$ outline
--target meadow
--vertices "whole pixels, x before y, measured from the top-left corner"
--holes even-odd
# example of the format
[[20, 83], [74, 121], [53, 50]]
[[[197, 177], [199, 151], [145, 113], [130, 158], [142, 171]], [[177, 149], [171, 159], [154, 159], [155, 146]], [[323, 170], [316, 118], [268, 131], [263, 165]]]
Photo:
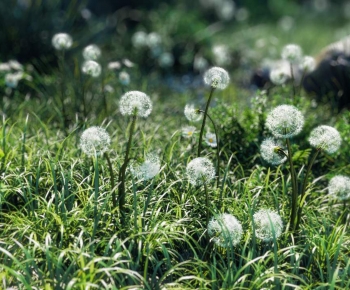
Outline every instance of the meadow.
[[[317, 11], [306, 19], [302, 13], [286, 19], [280, 6], [281, 20], [259, 23], [247, 17], [249, 10], [238, 10], [233, 25], [225, 12], [220, 20], [209, 26], [198, 14], [164, 6], [156, 10], [146, 26], [135, 26], [124, 32], [88, 39], [87, 34], [100, 34], [99, 19], [89, 19], [84, 36], [80, 27], [72, 31], [52, 29], [40, 49], [49, 52], [24, 63], [0, 57], [1, 122], [0, 127], [0, 289], [277, 289], [350, 289], [350, 249], [349, 220], [350, 177], [349, 156], [350, 112], [346, 109], [338, 110], [337, 104], [307, 94], [301, 85], [302, 80], [313, 64], [303, 62], [308, 54], [315, 56], [320, 49], [346, 35], [348, 26], [335, 17], [337, 10], [321, 20]], [[290, 65], [287, 72], [278, 70], [274, 80], [262, 89], [252, 88], [249, 78], [264, 57], [283, 59]], [[296, 67], [301, 71], [299, 78], [289, 70]], [[186, 16], [183, 24], [174, 24], [181, 15]], [[169, 16], [168, 23], [162, 24], [161, 15]], [[83, 17], [88, 18], [88, 10], [84, 10]]]

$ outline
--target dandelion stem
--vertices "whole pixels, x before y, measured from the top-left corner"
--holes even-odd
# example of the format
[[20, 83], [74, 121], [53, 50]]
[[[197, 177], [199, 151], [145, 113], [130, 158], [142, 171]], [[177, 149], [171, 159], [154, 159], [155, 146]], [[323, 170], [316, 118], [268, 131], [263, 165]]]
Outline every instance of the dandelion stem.
[[321, 150], [322, 149], [318, 148], [308, 165], [308, 166], [303, 182], [301, 190], [299, 205], [297, 216], [297, 218], [295, 230], [298, 230], [300, 224], [301, 216], [302, 211], [305, 197], [306, 193], [306, 189], [308, 177], [311, 171], [311, 169], [317, 157]]
[[[219, 137], [217, 127], [215, 123], [208, 113], [207, 112], [207, 117], [209, 118], [213, 125], [216, 138], [217, 145], [216, 149], [217, 165], [217, 187], [219, 187], [220, 175], [220, 154], [219, 141]], [[202, 110], [199, 111], [202, 113], [204, 113], [204, 111]]]
[[287, 137], [286, 141], [288, 153], [288, 160], [290, 165], [290, 169], [292, 186], [292, 205], [290, 221], [290, 225], [292, 228], [293, 231], [295, 228], [295, 220], [297, 212], [297, 203], [298, 195], [297, 178], [292, 159], [292, 154], [290, 142], [288, 138]]
[[111, 189], [112, 193], [112, 197], [113, 209], [117, 208], [116, 207], [116, 202], [115, 185], [115, 178], [111, 161], [110, 160], [109, 156], [107, 152], [105, 152], [104, 155], [106, 159], [108, 166], [110, 175]]
[[[208, 229], [209, 219], [209, 196], [207, 186], [205, 182], [204, 181], [204, 185], [206, 200], [206, 229]], [[206, 235], [208, 240], [209, 240], [209, 235], [208, 231], [206, 231]]]
[[292, 82], [293, 92], [293, 96], [292, 101], [293, 99], [293, 104], [295, 104], [296, 100], [296, 91], [295, 84], [294, 73], [292, 64], [290, 62], [290, 69]]
[[209, 96], [208, 101], [207, 101], [205, 110], [204, 114], [201, 128], [200, 133], [198, 147], [197, 157], [200, 157], [201, 153], [201, 149], [202, 141], [204, 130], [206, 119], [209, 107], [213, 94], [213, 93], [215, 89], [216, 88], [212, 87]]
[[99, 175], [98, 162], [98, 158], [96, 154], [95, 156], [95, 160], [94, 167], [95, 171], [94, 182], [94, 223], [92, 237], [92, 242], [94, 241], [95, 235], [96, 233], [99, 220], [97, 206], [98, 202], [99, 186]]
[[124, 161], [123, 165], [121, 167], [119, 175], [119, 181], [118, 192], [120, 216], [120, 219], [122, 226], [125, 225], [125, 207], [124, 209], [125, 203], [125, 187], [126, 169], [129, 161], [129, 157], [132, 141], [133, 133], [135, 128], [137, 116], [137, 112], [136, 109], [133, 115], [129, 131], [129, 139], [127, 145]]
[[65, 54], [65, 50], [63, 49], [59, 55], [59, 68], [61, 76], [60, 79], [60, 89], [61, 93], [60, 98], [62, 113], [62, 120], [63, 118], [62, 127], [63, 131], [67, 134], [67, 130], [66, 129], [68, 125], [68, 118], [64, 102], [65, 96], [65, 86], [64, 88], [65, 82], [65, 74], [64, 70]]

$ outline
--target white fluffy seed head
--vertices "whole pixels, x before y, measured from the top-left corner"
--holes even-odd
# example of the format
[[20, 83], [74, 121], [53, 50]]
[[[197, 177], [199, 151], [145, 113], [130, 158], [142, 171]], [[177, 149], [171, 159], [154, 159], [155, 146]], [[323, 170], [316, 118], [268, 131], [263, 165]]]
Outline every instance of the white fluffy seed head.
[[186, 169], [188, 178], [190, 183], [195, 186], [206, 184], [211, 182], [211, 180], [215, 178], [215, 169], [213, 164], [208, 158], [202, 157], [198, 157], [189, 162]]
[[281, 217], [275, 212], [269, 209], [261, 209], [253, 215], [253, 219], [255, 232], [256, 237], [264, 242], [268, 242], [278, 238], [282, 233], [283, 227], [283, 223]]
[[85, 60], [96, 60], [101, 56], [101, 52], [100, 48], [96, 45], [95, 44], [91, 44], [84, 48], [83, 52], [83, 56]]
[[304, 56], [301, 61], [299, 65], [301, 70], [305, 72], [310, 72], [314, 70], [316, 65], [316, 62], [314, 58], [310, 56]]
[[57, 33], [59, 34], [55, 34], [52, 39], [52, 43], [53, 47], [57, 50], [66, 50], [70, 48], [72, 46], [73, 42], [72, 38], [69, 34], [65, 33]]
[[130, 169], [131, 172], [133, 176], [139, 180], [147, 180], [151, 179], [156, 176], [159, 172], [161, 163], [158, 155], [154, 153], [148, 153], [143, 163], [139, 164], [131, 164]]
[[127, 115], [131, 116], [132, 115], [136, 112], [137, 116], [142, 117], [148, 117], [152, 110], [152, 103], [150, 99], [145, 93], [138, 91], [129, 91], [122, 96], [119, 103], [119, 108], [122, 115]]
[[276, 138], [289, 138], [295, 136], [300, 133], [303, 127], [304, 123], [304, 118], [301, 112], [295, 107], [291, 105], [280, 105], [273, 109], [268, 115], [266, 121], [266, 126]]
[[208, 224], [208, 233], [211, 238], [213, 242], [219, 246], [226, 248], [230, 248], [232, 246], [236, 246], [240, 241], [242, 237], [243, 233], [242, 225], [233, 215], [224, 213], [226, 214], [221, 214], [210, 220]]
[[108, 150], [111, 142], [110, 136], [109, 135], [105, 129], [97, 126], [93, 126], [85, 130], [82, 134], [80, 140], [80, 147], [84, 153], [88, 155], [88, 156], [101, 155]]
[[315, 128], [311, 131], [309, 139], [310, 145], [318, 149], [324, 150], [326, 152], [330, 154], [336, 152], [339, 148], [341, 144], [341, 137], [339, 133], [335, 128], [326, 125], [322, 125]]
[[285, 46], [284, 47], [282, 50], [281, 57], [286, 60], [293, 64], [297, 63], [301, 60], [302, 56], [302, 50], [300, 46], [295, 44], [289, 44]]
[[218, 67], [212, 67], [204, 73], [204, 78], [203, 76], [204, 82], [205, 84], [212, 87], [213, 88], [217, 88], [222, 90], [226, 88], [228, 86], [230, 79], [228, 74], [227, 71], [222, 68]]
[[93, 77], [98, 77], [101, 73], [102, 70], [100, 64], [92, 60], [88, 60], [84, 62], [82, 66], [82, 72], [85, 74], [89, 75]]
[[260, 148], [260, 152], [263, 159], [269, 163], [273, 165], [278, 165], [284, 163], [287, 159], [287, 157], [282, 153], [285, 152], [283, 142], [280, 140], [272, 138], [266, 138], [261, 144]]
[[196, 131], [196, 127], [192, 126], [184, 126], [186, 127], [182, 127], [182, 136], [185, 138], [191, 138], [194, 134]]
[[184, 110], [184, 114], [186, 118], [190, 121], [196, 122], [201, 120], [203, 117], [202, 113], [198, 111], [200, 110], [193, 104], [186, 104]]
[[205, 136], [205, 141], [210, 147], [215, 148], [217, 147], [217, 141], [215, 133], [213, 133], [207, 132]]
[[270, 79], [273, 84], [277, 85], [281, 85], [285, 83], [289, 78], [289, 74], [286, 72], [284, 68], [280, 68], [278, 67], [271, 70], [270, 75]]
[[331, 196], [337, 199], [342, 200], [346, 200], [350, 198], [350, 178], [342, 175], [337, 175], [332, 178], [329, 182], [328, 187], [328, 191]]
[[120, 71], [118, 78], [119, 78], [119, 82], [123, 85], [126, 86], [130, 84], [130, 76], [127, 72], [123, 71], [121, 73]]

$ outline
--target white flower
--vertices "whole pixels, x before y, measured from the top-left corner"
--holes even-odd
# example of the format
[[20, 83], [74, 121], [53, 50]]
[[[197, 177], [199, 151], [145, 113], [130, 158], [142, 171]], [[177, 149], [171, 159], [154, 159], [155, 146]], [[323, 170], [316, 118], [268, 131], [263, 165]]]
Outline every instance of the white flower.
[[160, 35], [156, 32], [152, 32], [148, 34], [147, 39], [147, 44], [150, 48], [154, 48], [159, 46], [160, 45], [162, 40]]
[[222, 247], [227, 248], [231, 246], [236, 246], [240, 241], [242, 237], [243, 233], [242, 225], [233, 215], [224, 213], [226, 214], [221, 214], [216, 217], [211, 219], [208, 224], [208, 234], [216, 244]]
[[199, 55], [196, 55], [194, 59], [193, 66], [194, 70], [201, 72], [207, 68], [208, 66], [208, 61], [203, 57]]
[[7, 72], [11, 71], [11, 65], [10, 67], [9, 63], [0, 63], [0, 72]]
[[205, 137], [205, 141], [210, 147], [215, 148], [217, 147], [217, 143], [216, 136], [214, 133], [207, 132]]
[[22, 79], [23, 79], [23, 72], [19, 71], [20, 72], [13, 73], [9, 73], [5, 75], [5, 82], [8, 87], [12, 88], [16, 88], [18, 86], [18, 82]]
[[212, 50], [214, 57], [215, 63], [218, 65], [225, 65], [229, 64], [231, 61], [231, 59], [228, 47], [226, 45], [218, 44], [213, 46]]
[[126, 72], [123, 71], [119, 73], [119, 81], [122, 85], [126, 86], [130, 84], [130, 75]]
[[283, 141], [272, 138], [266, 138], [261, 144], [260, 148], [260, 152], [263, 159], [269, 163], [273, 165], [278, 165], [284, 163], [287, 159], [287, 157], [279, 150], [283, 150]]
[[182, 136], [186, 138], [191, 138], [196, 131], [196, 127], [192, 126], [186, 126], [182, 128]]
[[145, 93], [138, 91], [131, 91], [126, 93], [121, 97], [121, 99], [119, 103], [119, 108], [122, 115], [128, 115], [130, 116], [134, 114], [135, 110], [138, 117], [148, 117], [152, 110], [152, 103], [150, 99]]
[[83, 73], [89, 75], [93, 77], [98, 77], [101, 73], [101, 65], [96, 62], [92, 60], [88, 60], [83, 63], [82, 70]]
[[201, 120], [203, 117], [202, 113], [201, 112], [200, 113], [198, 108], [196, 108], [194, 104], [186, 104], [184, 110], [184, 114], [186, 118], [190, 121], [196, 122]]
[[302, 114], [296, 107], [289, 105], [279, 105], [269, 113], [266, 120], [266, 126], [276, 138], [289, 138], [295, 136], [300, 133], [303, 127], [304, 123], [304, 118]]
[[330, 154], [336, 152], [339, 148], [341, 144], [341, 137], [339, 133], [335, 128], [326, 125], [322, 125], [315, 128], [311, 131], [309, 139], [310, 145], [318, 149], [321, 149]]
[[83, 56], [85, 60], [96, 60], [101, 56], [101, 52], [100, 48], [96, 45], [95, 44], [91, 44], [84, 48], [83, 52]]
[[119, 61], [115, 61], [113, 62], [109, 62], [108, 65], [108, 69], [113, 70], [122, 68], [121, 67], [121, 65]]
[[277, 67], [277, 68], [272, 69], [270, 73], [270, 79], [273, 84], [277, 85], [281, 85], [285, 83], [288, 79], [289, 77], [289, 73], [286, 72], [284, 68]]
[[293, 64], [299, 62], [302, 56], [302, 51], [300, 46], [295, 44], [287, 44], [282, 50], [281, 57], [286, 60]]
[[313, 57], [309, 56], [304, 56], [299, 65], [301, 70], [306, 72], [310, 72], [314, 70], [316, 65], [315, 59]]
[[219, 5], [216, 5], [216, 11], [217, 15], [221, 20], [228, 21], [232, 19], [234, 15], [235, 11], [235, 4], [233, 1], [229, 0], [222, 0]]
[[159, 156], [153, 153], [150, 153], [146, 155], [145, 161], [141, 164], [137, 165], [133, 164], [131, 165], [130, 170], [133, 176], [138, 179], [141, 180], [147, 180], [151, 179], [159, 173], [160, 169], [160, 161]]
[[166, 68], [173, 66], [174, 62], [174, 58], [173, 54], [168, 52], [165, 52], [160, 55], [158, 62], [161, 67]]
[[211, 180], [215, 178], [215, 169], [212, 162], [207, 158], [203, 157], [198, 157], [189, 162], [186, 169], [188, 178], [190, 183], [195, 186], [206, 184], [211, 182]]
[[342, 175], [337, 175], [332, 178], [329, 182], [328, 187], [329, 194], [335, 198], [341, 200], [346, 200], [350, 198], [350, 178]]
[[65, 33], [57, 33], [59, 34], [55, 34], [52, 39], [52, 44], [56, 50], [64, 50], [68, 49], [72, 46], [73, 42], [72, 37], [69, 35]]
[[21, 64], [16, 60], [10, 60], [8, 63], [10, 67], [14, 70], [22, 71], [23, 69], [23, 65]]
[[94, 126], [85, 130], [82, 134], [80, 140], [80, 146], [83, 152], [89, 156], [94, 156], [96, 152], [96, 155], [101, 155], [109, 149], [110, 144], [111, 140], [109, 135], [106, 131], [106, 130], [100, 127]]
[[214, 88], [224, 89], [228, 86], [230, 79], [228, 74], [227, 71], [219, 67], [212, 67], [204, 73], [204, 83]]
[[135, 48], [139, 48], [143, 47], [147, 45], [147, 35], [146, 33], [142, 31], [137, 31], [132, 37], [132, 43]]
[[253, 219], [256, 237], [266, 242], [271, 241], [278, 238], [282, 233], [283, 227], [283, 223], [281, 217], [275, 212], [269, 209], [261, 209], [253, 215]]

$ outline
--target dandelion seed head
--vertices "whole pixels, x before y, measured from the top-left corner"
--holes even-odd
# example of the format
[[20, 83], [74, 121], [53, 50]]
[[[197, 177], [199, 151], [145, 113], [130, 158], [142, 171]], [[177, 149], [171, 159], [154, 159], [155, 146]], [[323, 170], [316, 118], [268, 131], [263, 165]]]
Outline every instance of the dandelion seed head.
[[226, 214], [221, 214], [210, 220], [208, 224], [208, 233], [210, 237], [212, 237], [213, 242], [219, 246], [226, 248], [228, 248], [231, 246], [236, 246], [240, 241], [242, 237], [243, 233], [242, 225], [233, 215], [224, 213]]
[[196, 127], [192, 126], [186, 126], [182, 128], [182, 136], [185, 138], [191, 138], [194, 134], [196, 131]]
[[342, 200], [346, 200], [350, 198], [350, 178], [346, 176], [341, 175], [337, 175], [332, 178], [329, 182], [328, 187], [328, 191], [330, 195], [337, 199]]
[[146, 156], [145, 161], [141, 164], [132, 164], [130, 168], [130, 170], [133, 176], [139, 180], [147, 180], [151, 179], [156, 176], [159, 172], [161, 163], [158, 155], [154, 153], [148, 153]]
[[224, 89], [228, 86], [230, 79], [228, 74], [227, 71], [222, 68], [218, 67], [212, 67], [204, 73], [204, 78], [203, 76], [204, 82], [205, 84], [212, 87], [213, 88]]
[[130, 76], [127, 72], [123, 71], [119, 73], [119, 81], [122, 85], [126, 86], [130, 84]]
[[215, 133], [213, 133], [207, 132], [205, 136], [205, 141], [210, 147], [215, 148], [217, 147], [217, 141]]
[[84, 153], [90, 156], [99, 155], [101, 155], [108, 150], [111, 142], [110, 136], [109, 135], [105, 129], [97, 126], [93, 126], [85, 130], [82, 134], [80, 140], [80, 147]]
[[147, 33], [146, 33], [143, 31], [139, 31], [135, 33], [134, 33], [131, 40], [132, 40], [132, 43], [135, 48], [139, 48], [143, 47], [147, 45]]
[[82, 72], [85, 74], [89, 75], [93, 77], [98, 77], [101, 73], [102, 70], [100, 64], [92, 60], [88, 60], [84, 62], [82, 66]]
[[96, 60], [101, 56], [101, 52], [100, 48], [96, 45], [95, 44], [91, 44], [91, 45], [86, 46], [83, 51], [83, 56], [85, 60]]
[[324, 150], [326, 152], [330, 154], [336, 152], [339, 148], [341, 144], [341, 137], [339, 133], [335, 128], [326, 125], [322, 125], [313, 129], [310, 134], [309, 141], [310, 145], [318, 149]]
[[200, 121], [203, 117], [203, 116], [199, 110], [194, 104], [186, 104], [184, 110], [184, 114], [186, 118], [190, 121], [195, 122]]
[[113, 70], [117, 70], [121, 68], [121, 63], [118, 61], [112, 61], [114, 62], [109, 62], [108, 65], [108, 69]]
[[310, 56], [304, 56], [301, 61], [299, 65], [301, 70], [305, 72], [310, 72], [314, 70], [316, 65], [316, 62], [314, 58]]
[[18, 71], [20, 72], [11, 73], [7, 73], [5, 76], [5, 83], [8, 87], [13, 88], [13, 89], [17, 87], [20, 80], [22, 80], [24, 76], [23, 73], [24, 72]]
[[284, 68], [277, 67], [277, 68], [272, 69], [270, 73], [270, 79], [273, 84], [277, 85], [281, 85], [285, 83], [289, 78], [289, 74], [286, 72]]
[[161, 36], [156, 32], [152, 32], [147, 35], [147, 44], [150, 48], [154, 48], [159, 46], [161, 44], [162, 40]]
[[52, 39], [52, 43], [53, 47], [57, 50], [66, 50], [70, 48], [72, 46], [73, 42], [72, 38], [69, 34], [65, 33], [57, 33], [59, 34], [55, 34]]
[[284, 47], [282, 50], [281, 57], [286, 60], [293, 64], [296, 63], [297, 63], [301, 60], [302, 56], [302, 50], [300, 46], [295, 44], [289, 44], [285, 46]]
[[289, 105], [280, 105], [273, 109], [268, 115], [266, 119], [266, 126], [276, 138], [289, 138], [295, 136], [300, 133], [303, 127], [304, 123], [304, 118], [302, 114], [296, 107]]
[[261, 240], [267, 242], [271, 241], [278, 238], [282, 234], [283, 228], [283, 223], [280, 215], [273, 211], [269, 209], [261, 209], [253, 215], [253, 219], [256, 237]]
[[130, 116], [134, 114], [135, 110], [138, 117], [148, 117], [152, 110], [152, 103], [150, 99], [145, 93], [138, 91], [129, 91], [122, 96], [119, 103], [119, 108], [122, 115], [128, 115]]
[[198, 157], [189, 162], [186, 169], [188, 178], [190, 183], [195, 186], [200, 186], [198, 185], [206, 184], [211, 182], [211, 180], [215, 178], [215, 169], [212, 162], [207, 158], [203, 157]]
[[273, 165], [278, 165], [284, 163], [287, 159], [288, 158], [279, 151], [284, 149], [283, 141], [272, 138], [266, 138], [261, 144], [260, 148], [260, 152], [263, 159], [269, 163]]

